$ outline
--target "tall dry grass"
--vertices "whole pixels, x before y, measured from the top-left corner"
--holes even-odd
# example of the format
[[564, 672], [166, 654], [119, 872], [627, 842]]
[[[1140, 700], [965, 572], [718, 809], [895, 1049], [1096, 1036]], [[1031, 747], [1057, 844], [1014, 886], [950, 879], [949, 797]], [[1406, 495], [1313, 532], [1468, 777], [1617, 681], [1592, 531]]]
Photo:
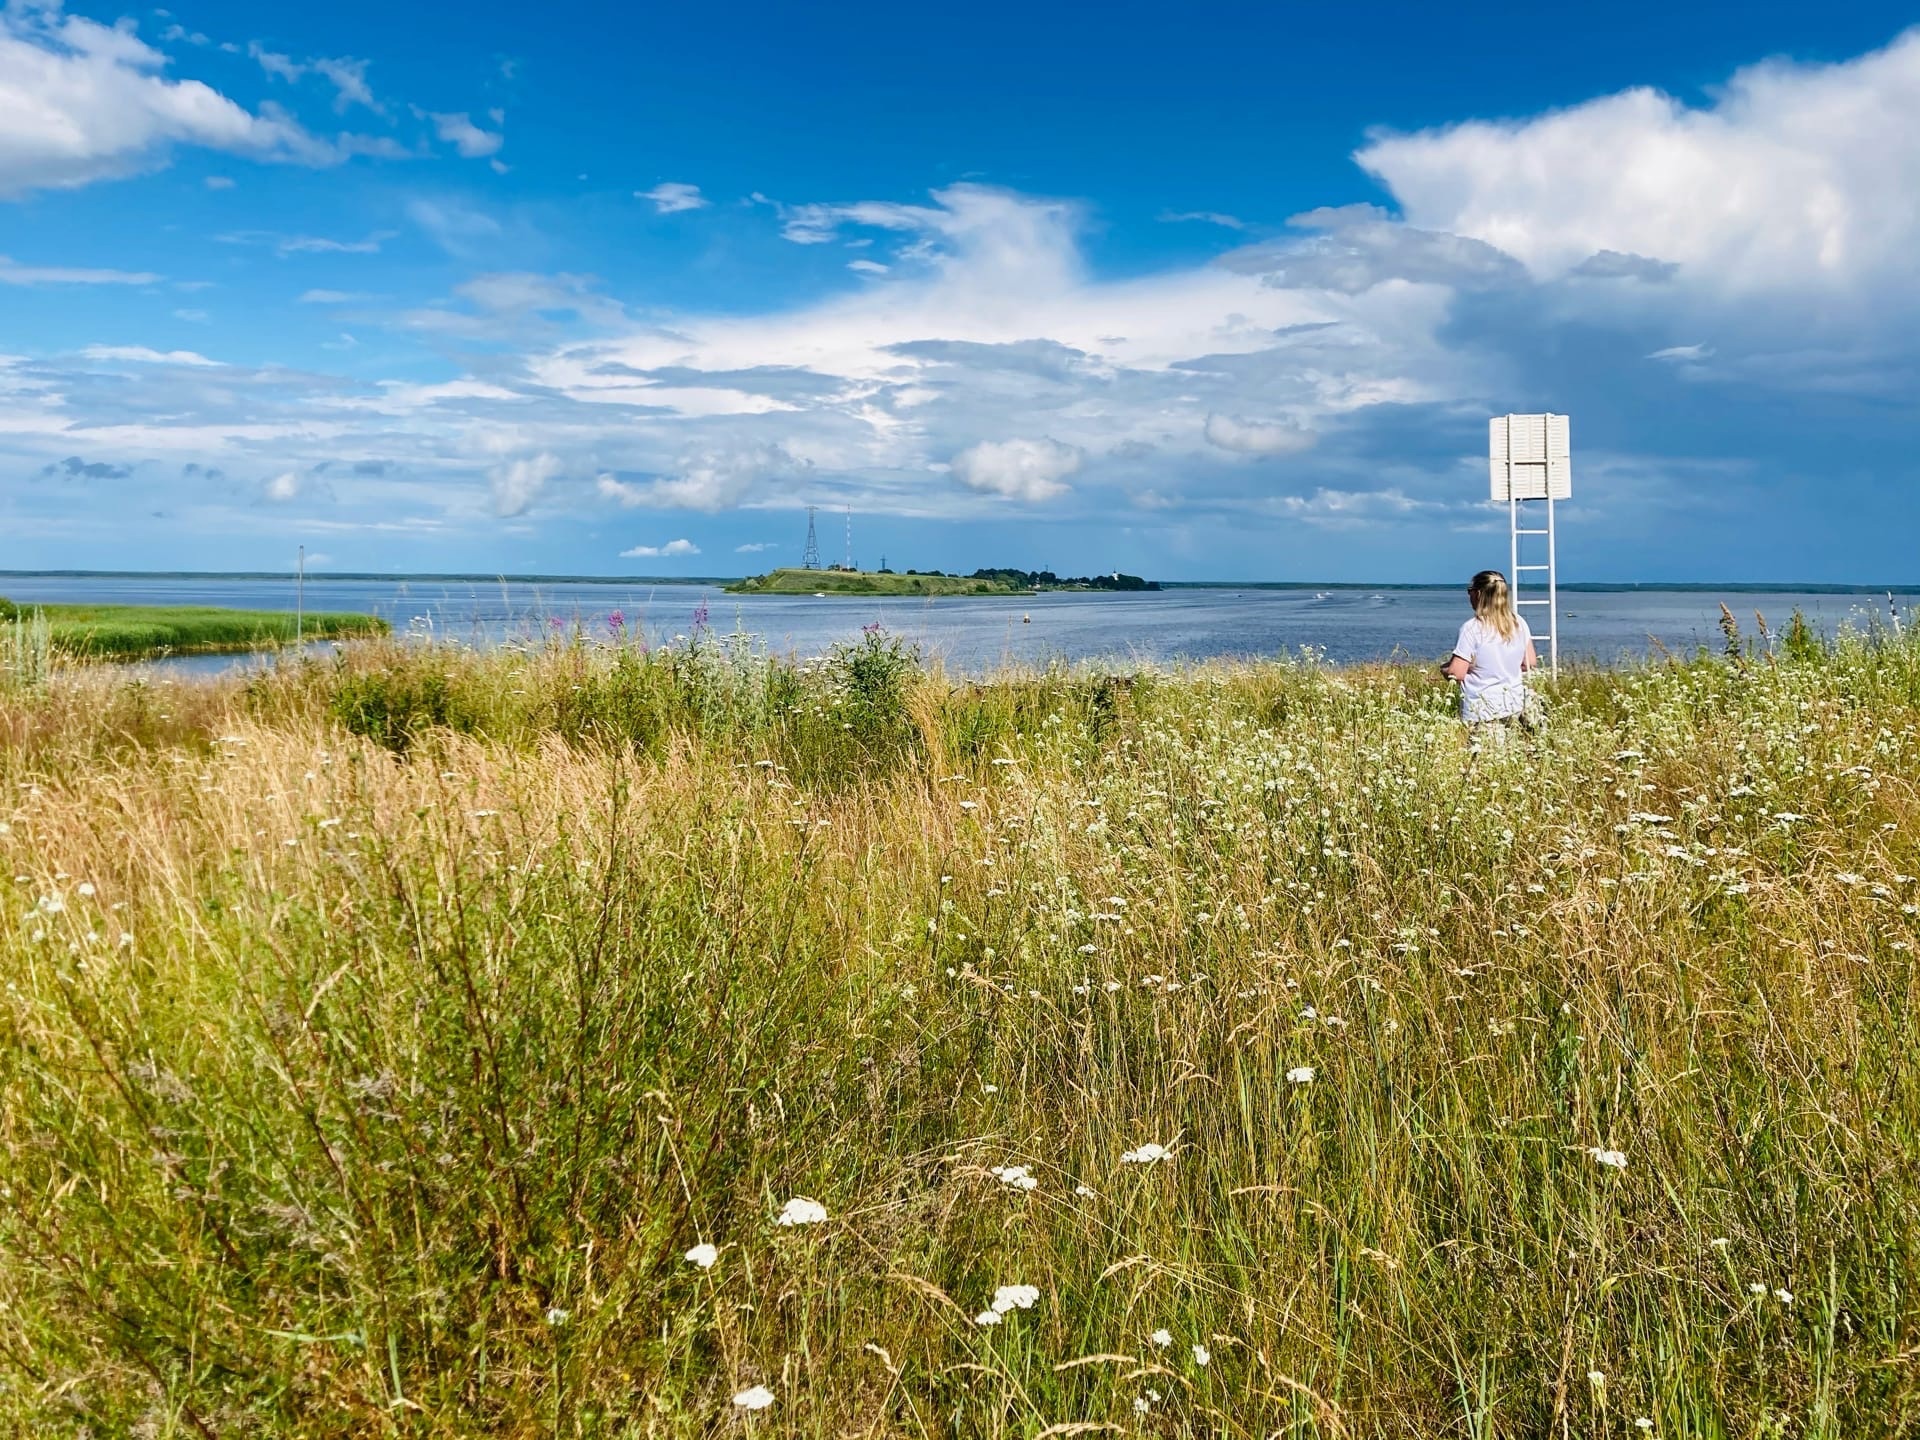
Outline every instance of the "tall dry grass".
[[[238, 1435], [1894, 1435], [1920, 1426], [1920, 1047], [1913, 945], [1920, 942], [1920, 643], [1887, 632], [1825, 648], [1568, 676], [1545, 737], [1469, 757], [1438, 684], [1413, 671], [1272, 664], [1129, 676], [1026, 674], [977, 684], [918, 675], [881, 636], [812, 666], [728, 656], [379, 650], [229, 685], [131, 685], [85, 673], [0, 699], [0, 974], [0, 1417], [35, 1434]], [[825, 1221], [780, 1225], [793, 1199], [817, 1201]]]

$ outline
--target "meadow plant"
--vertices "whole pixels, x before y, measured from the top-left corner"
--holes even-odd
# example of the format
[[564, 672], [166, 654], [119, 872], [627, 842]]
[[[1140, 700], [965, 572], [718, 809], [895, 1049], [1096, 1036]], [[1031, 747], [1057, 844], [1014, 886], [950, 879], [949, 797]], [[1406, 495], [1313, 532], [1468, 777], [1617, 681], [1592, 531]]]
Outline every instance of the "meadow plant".
[[0, 694], [0, 1410], [10, 1432], [86, 1435], [1053, 1436], [1895, 1435], [1920, 1428], [1920, 640], [1886, 627], [1809, 645], [1562, 675], [1547, 735], [1469, 756], [1443, 687], [1410, 667], [1331, 668], [1311, 658], [1119, 675], [1061, 669], [949, 680], [878, 631], [824, 657], [778, 659], [703, 627], [651, 650], [569, 635], [494, 654], [392, 642], [227, 682], [152, 682], [72, 670]]

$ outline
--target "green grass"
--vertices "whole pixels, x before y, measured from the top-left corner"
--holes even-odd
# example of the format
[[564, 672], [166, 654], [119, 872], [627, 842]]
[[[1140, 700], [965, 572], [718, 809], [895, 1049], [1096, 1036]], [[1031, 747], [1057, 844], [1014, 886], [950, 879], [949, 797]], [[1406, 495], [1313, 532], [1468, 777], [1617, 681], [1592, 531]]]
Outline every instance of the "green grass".
[[[240, 651], [289, 643], [295, 639], [296, 619], [294, 612], [240, 610], [214, 607], [111, 605], [72, 605], [20, 606], [0, 599], [0, 621], [42, 613], [48, 620], [53, 648], [72, 655], [105, 659], [138, 659], [170, 654]], [[331, 639], [384, 635], [390, 630], [386, 621], [365, 614], [307, 613], [299, 629], [306, 639]]]
[[[1623, 1436], [1882, 1437], [1920, 1426], [1920, 642], [1884, 633], [1561, 678], [1545, 736], [1470, 756], [1431, 673], [1273, 663], [1123, 675], [1056, 670], [965, 682], [922, 673], [883, 635], [798, 667], [716, 645], [491, 653], [378, 645], [221, 684], [134, 682], [80, 670], [0, 700], [0, 1430], [86, 1435]], [[983, 1326], [997, 1287], [1020, 1284], [1038, 1299]], [[777, 1224], [795, 1196], [824, 1205], [824, 1224]], [[731, 1397], [759, 1384], [774, 1402], [749, 1414]]]
[[1009, 596], [1033, 594], [1031, 590], [998, 581], [949, 576], [783, 568], [727, 585], [727, 593], [895, 595], [950, 596]]

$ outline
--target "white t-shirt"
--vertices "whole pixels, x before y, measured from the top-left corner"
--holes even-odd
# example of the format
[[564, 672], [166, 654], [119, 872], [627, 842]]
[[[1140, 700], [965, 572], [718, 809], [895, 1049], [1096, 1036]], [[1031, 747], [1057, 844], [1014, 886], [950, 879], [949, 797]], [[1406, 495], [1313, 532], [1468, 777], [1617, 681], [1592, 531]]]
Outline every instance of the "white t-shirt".
[[1468, 724], [1519, 715], [1524, 711], [1523, 662], [1532, 638], [1524, 617], [1518, 617], [1513, 639], [1503, 641], [1495, 631], [1476, 616], [1463, 623], [1453, 653], [1471, 664], [1462, 685], [1461, 716]]

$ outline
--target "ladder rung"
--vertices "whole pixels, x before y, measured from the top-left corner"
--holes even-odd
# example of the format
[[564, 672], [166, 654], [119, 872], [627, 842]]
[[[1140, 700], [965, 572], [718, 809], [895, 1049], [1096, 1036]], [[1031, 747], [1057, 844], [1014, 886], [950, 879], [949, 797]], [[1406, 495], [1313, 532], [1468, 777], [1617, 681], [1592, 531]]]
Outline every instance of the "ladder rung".
[[1516, 571], [1549, 571], [1553, 567], [1546, 565], [1520, 565], [1515, 567]]
[[1545, 606], [1551, 603], [1548, 599], [1516, 599], [1512, 602], [1517, 606], [1522, 605], [1532, 605]]
[[1510, 532], [1517, 535], [1526, 535], [1541, 536], [1553, 533], [1546, 529], [1518, 529]]

